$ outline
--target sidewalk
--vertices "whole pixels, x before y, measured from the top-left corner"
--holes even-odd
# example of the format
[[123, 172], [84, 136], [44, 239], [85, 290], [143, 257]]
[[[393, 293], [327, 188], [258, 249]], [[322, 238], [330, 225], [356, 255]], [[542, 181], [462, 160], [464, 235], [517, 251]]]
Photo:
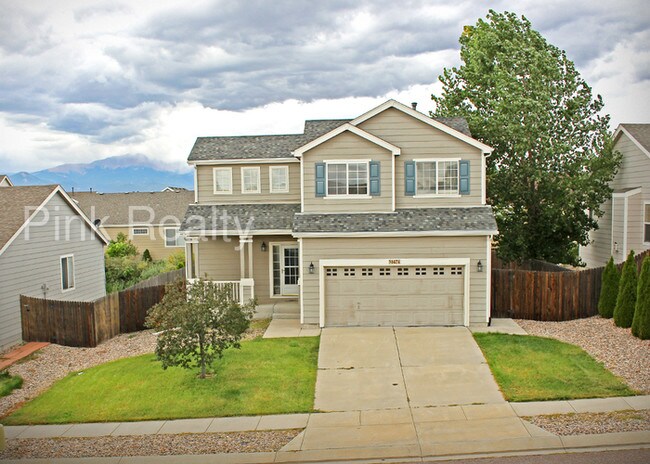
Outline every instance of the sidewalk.
[[[424, 458], [464, 456], [492, 456], [496, 454], [566, 452], [590, 449], [618, 449], [626, 447], [650, 447], [650, 431], [573, 436], [556, 436], [524, 420], [519, 416], [573, 412], [597, 412], [636, 409], [650, 409], [650, 395], [636, 397], [596, 399], [539, 403], [514, 403], [375, 410], [265, 416], [115, 423], [22, 426], [5, 427], [7, 439], [26, 438], [89, 437], [132, 435], [231, 432], [305, 428], [297, 437], [276, 453], [242, 453], [238, 454], [107, 458], [92, 458], [93, 463], [143, 463], [147, 462], [182, 463], [325, 462], [350, 459], [368, 460], [395, 459], [419, 461]], [[15, 460], [19, 463], [37, 462], [78, 463], [89, 459], [65, 459], [61, 460]]]

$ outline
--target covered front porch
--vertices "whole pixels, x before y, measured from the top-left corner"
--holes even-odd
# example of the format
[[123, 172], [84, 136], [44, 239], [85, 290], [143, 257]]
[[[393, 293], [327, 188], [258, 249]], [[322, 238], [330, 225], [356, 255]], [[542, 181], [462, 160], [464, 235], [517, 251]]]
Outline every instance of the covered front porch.
[[186, 270], [188, 280], [203, 278], [213, 281], [220, 285], [231, 285], [233, 292], [233, 296], [241, 302], [256, 299], [260, 312], [299, 317], [300, 269], [300, 253], [298, 241], [289, 235], [262, 235], [240, 236], [226, 235], [222, 236], [194, 237], [189, 236], [186, 240]]

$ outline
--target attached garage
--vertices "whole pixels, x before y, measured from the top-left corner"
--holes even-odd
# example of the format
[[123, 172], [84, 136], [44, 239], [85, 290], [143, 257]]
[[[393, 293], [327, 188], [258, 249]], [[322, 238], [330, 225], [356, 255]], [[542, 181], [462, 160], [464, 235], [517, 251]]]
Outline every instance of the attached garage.
[[342, 263], [337, 260], [325, 260], [321, 262], [323, 319], [325, 326], [372, 326], [467, 325], [469, 276], [465, 271], [467, 264], [461, 261], [449, 262], [439, 260], [412, 259], [408, 260], [365, 260], [356, 264], [349, 261]]

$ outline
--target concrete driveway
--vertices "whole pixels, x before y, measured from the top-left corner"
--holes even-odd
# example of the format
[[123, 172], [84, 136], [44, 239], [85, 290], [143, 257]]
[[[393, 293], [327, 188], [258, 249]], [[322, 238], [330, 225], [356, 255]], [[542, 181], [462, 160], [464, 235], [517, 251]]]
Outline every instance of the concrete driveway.
[[415, 328], [327, 328], [322, 330], [315, 400], [315, 409], [323, 411], [354, 411], [458, 405], [505, 403], [480, 350], [474, 341], [469, 330], [463, 327], [419, 327]]

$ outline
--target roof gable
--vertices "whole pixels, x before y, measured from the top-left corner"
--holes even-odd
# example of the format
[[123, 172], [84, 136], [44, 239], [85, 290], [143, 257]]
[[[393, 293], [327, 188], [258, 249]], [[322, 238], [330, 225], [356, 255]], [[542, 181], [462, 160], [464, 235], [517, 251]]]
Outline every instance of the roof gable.
[[293, 151], [293, 156], [300, 158], [304, 153], [329, 140], [345, 132], [349, 132], [354, 134], [389, 151], [394, 155], [398, 155], [402, 152], [400, 148], [383, 140], [378, 137], [355, 126], [348, 123], [346, 123], [326, 133]]
[[0, 187], [14, 186], [13, 185], [13, 184], [8, 176], [3, 174], [0, 174]]
[[650, 124], [629, 124], [620, 124], [616, 130], [613, 137], [615, 142], [619, 138], [621, 134], [625, 134], [638, 148], [650, 158]]
[[[491, 153], [494, 149], [457, 129], [463, 129], [460, 125], [461, 118], [447, 118], [439, 120], [434, 119], [403, 104], [391, 99], [371, 110], [354, 119], [349, 123], [356, 126], [390, 108], [393, 108], [402, 112], [460, 140], [478, 149], [487, 154]], [[458, 128], [451, 127], [440, 121], [445, 121], [451, 124], [457, 124]]]
[[[60, 195], [73, 211], [82, 218], [87, 225], [99, 238], [104, 244], [108, 244], [108, 240], [92, 223], [60, 186], [56, 185], [46, 186], [24, 186], [4, 188], [0, 189], [0, 203], [3, 207], [0, 211], [0, 255], [4, 252], [29, 223], [42, 209], [54, 195]], [[29, 217], [25, 218], [27, 211], [32, 211]]]

